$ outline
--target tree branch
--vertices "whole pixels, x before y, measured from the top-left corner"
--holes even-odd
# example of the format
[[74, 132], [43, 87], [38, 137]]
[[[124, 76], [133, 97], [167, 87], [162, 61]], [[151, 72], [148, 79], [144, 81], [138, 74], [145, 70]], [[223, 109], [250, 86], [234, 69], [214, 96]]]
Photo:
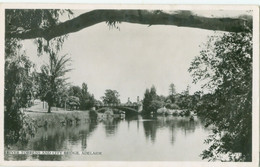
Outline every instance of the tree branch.
[[112, 22], [124, 22], [141, 24], [152, 25], [172, 25], [182, 27], [189, 27], [205, 29], [210, 30], [216, 30], [232, 32], [241, 32], [246, 31], [247, 28], [252, 28], [252, 18], [245, 19], [237, 18], [211, 18], [200, 16], [195, 15], [188, 11], [171, 14], [159, 11], [137, 10], [94, 10], [83, 14], [77, 17], [67, 21], [51, 27], [45, 28], [38, 28], [27, 30], [6, 31], [6, 38], [10, 38], [31, 39], [40, 37], [49, 40], [56, 37], [75, 32], [79, 31], [83, 29], [105, 21]]

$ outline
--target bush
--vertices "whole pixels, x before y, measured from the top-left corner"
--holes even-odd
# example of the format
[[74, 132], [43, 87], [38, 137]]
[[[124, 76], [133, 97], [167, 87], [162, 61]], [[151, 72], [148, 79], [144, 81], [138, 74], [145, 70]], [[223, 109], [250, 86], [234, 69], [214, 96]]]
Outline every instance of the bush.
[[163, 108], [160, 108], [157, 110], [157, 114], [166, 114], [167, 113], [167, 109]]
[[180, 107], [176, 104], [167, 103], [165, 107], [168, 109], [180, 109]]
[[190, 111], [188, 110], [184, 110], [184, 116], [190, 116]]
[[98, 114], [96, 113], [98, 112], [92, 109], [90, 109], [89, 112], [89, 116], [92, 118], [97, 118]]
[[158, 109], [163, 107], [164, 103], [160, 101], [156, 100], [153, 100], [150, 105], [149, 108], [151, 112], [157, 112]]
[[34, 121], [29, 117], [23, 113], [14, 105], [14, 106], [10, 112], [5, 111], [4, 116], [4, 133], [5, 135], [4, 140], [6, 145], [13, 144], [20, 142], [23, 144], [27, 143], [30, 138], [34, 136], [37, 130], [37, 128]]

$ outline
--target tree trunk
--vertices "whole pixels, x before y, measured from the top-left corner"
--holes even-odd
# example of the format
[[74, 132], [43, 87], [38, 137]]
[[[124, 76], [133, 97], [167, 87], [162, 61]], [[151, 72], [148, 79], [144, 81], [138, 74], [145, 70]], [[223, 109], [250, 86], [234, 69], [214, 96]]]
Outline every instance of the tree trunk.
[[51, 106], [52, 105], [48, 104], [48, 113], [51, 113]]

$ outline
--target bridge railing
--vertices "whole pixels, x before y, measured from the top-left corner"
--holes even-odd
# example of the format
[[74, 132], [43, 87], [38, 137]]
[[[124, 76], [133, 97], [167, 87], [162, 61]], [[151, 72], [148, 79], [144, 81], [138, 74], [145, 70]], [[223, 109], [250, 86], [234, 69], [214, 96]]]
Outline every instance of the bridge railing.
[[99, 107], [137, 107], [138, 105], [139, 104], [128, 103], [130, 104], [124, 103], [119, 104], [113, 103], [111, 104], [97, 104], [94, 106]]

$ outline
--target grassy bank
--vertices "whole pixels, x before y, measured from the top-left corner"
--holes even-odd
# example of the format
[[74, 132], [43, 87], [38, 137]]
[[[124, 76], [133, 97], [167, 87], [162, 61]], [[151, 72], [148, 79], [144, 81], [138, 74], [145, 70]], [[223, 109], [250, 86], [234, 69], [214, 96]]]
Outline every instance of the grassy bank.
[[90, 111], [67, 111], [62, 110], [58, 111], [55, 111], [51, 113], [35, 111], [29, 111], [31, 112], [25, 111], [25, 114], [30, 118], [31, 118], [34, 123], [37, 127], [44, 127], [59, 126], [72, 125], [76, 125], [82, 123], [84, 123], [90, 121]]

